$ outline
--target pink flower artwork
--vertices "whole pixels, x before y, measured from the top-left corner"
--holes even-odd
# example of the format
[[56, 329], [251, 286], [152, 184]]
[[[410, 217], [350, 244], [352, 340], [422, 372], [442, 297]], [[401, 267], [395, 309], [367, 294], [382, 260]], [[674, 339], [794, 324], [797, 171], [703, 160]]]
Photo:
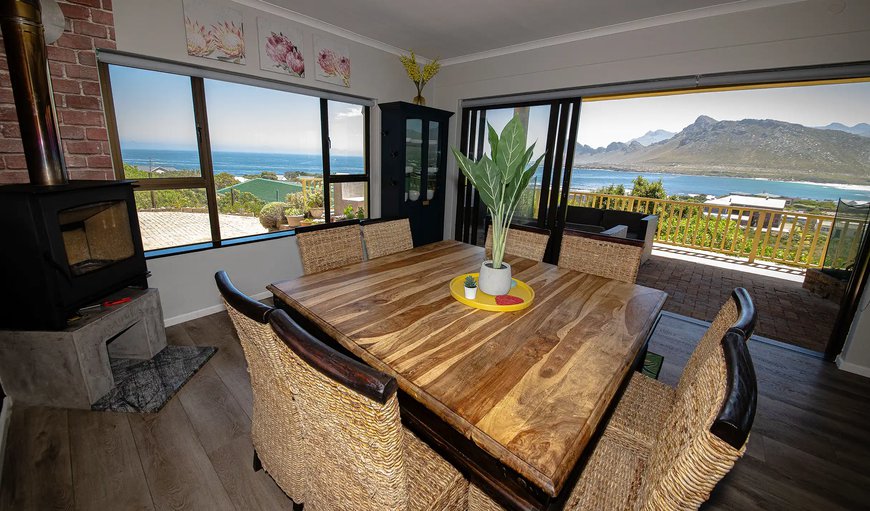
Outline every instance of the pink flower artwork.
[[300, 31], [289, 24], [284, 22], [278, 22], [272, 19], [257, 18], [260, 46], [260, 61], [261, 69], [272, 71], [297, 77], [304, 77], [305, 69], [304, 57], [302, 49], [302, 36]]
[[345, 86], [350, 87], [351, 69], [351, 62], [347, 48], [333, 42], [315, 39], [315, 47], [318, 64], [315, 75], [318, 80]]
[[287, 36], [280, 32], [279, 33], [271, 32], [271, 36], [268, 37], [265, 46], [265, 50], [267, 55], [275, 66], [299, 77], [304, 76], [304, 58], [299, 50]]
[[218, 56], [219, 60], [224, 60], [240, 64], [245, 55], [244, 38], [243, 31], [240, 25], [238, 27], [232, 22], [223, 22], [212, 27], [212, 36], [215, 41], [215, 47], [222, 52], [224, 56]]
[[229, 3], [218, 0], [183, 0], [183, 6], [188, 55], [213, 59], [240, 64], [245, 64], [245, 47], [243, 21], [241, 12], [233, 9]]
[[186, 17], [185, 22], [187, 36], [187, 44], [188, 54], [194, 56], [205, 57], [211, 54], [214, 50], [214, 42], [211, 36], [210, 32], [206, 31], [204, 26]]

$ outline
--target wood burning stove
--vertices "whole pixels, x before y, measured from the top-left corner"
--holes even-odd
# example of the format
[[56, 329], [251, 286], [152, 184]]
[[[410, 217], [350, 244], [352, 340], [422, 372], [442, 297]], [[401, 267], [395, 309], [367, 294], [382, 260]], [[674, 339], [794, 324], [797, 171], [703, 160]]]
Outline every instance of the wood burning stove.
[[126, 181], [69, 181], [63, 159], [53, 102], [39, 0], [3, 0], [0, 4], [0, 22], [25, 155], [31, 184], [0, 186], [0, 282], [4, 287], [0, 294], [0, 328], [41, 329], [64, 329], [68, 319], [80, 307], [129, 285], [146, 286], [147, 273], [135, 205], [132, 182]]
[[146, 287], [147, 272], [136, 213], [132, 183], [128, 181], [73, 181], [65, 185], [52, 186], [14, 185], [0, 187], [0, 235], [4, 248], [0, 254], [0, 280], [6, 287], [0, 295], [0, 328], [61, 329], [66, 328], [67, 319], [83, 306], [130, 285]]

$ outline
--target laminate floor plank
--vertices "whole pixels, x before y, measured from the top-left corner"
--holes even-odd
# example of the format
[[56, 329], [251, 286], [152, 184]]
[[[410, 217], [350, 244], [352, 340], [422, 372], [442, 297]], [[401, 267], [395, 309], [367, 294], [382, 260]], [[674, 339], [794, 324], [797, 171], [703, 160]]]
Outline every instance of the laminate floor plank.
[[6, 447], [2, 490], [0, 494], [0, 509], [14, 511], [73, 510], [75, 505], [71, 466], [67, 410], [13, 405]]
[[98, 413], [82, 410], [70, 410], [68, 414], [71, 457], [76, 506], [80, 510], [101, 509], [154, 510], [154, 506], [128, 419], [129, 414], [104, 412]]
[[240, 405], [250, 420], [253, 414], [253, 397], [248, 373], [243, 351], [234, 331], [231, 321], [226, 313], [220, 313], [196, 320], [185, 324], [186, 334], [195, 345], [204, 346], [215, 346], [219, 349], [210, 361], [211, 365]]
[[162, 510], [230, 510], [235, 509], [208, 457], [202, 447], [179, 400], [171, 399], [158, 414], [130, 414], [130, 424], [147, 481], [156, 507]]

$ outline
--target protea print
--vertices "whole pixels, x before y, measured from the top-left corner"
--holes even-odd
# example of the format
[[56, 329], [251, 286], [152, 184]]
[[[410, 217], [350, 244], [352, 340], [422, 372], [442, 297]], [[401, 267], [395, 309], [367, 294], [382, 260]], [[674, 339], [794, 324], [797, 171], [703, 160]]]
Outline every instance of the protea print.
[[302, 54], [289, 38], [282, 33], [271, 32], [271, 36], [267, 38], [265, 49], [268, 57], [273, 61], [274, 65], [292, 74], [300, 77], [304, 76], [304, 59]]
[[326, 76], [332, 77], [339, 76], [342, 80], [345, 87], [349, 86], [351, 71], [350, 59], [345, 56], [339, 55], [334, 51], [330, 49], [323, 49], [318, 52], [318, 65]]
[[350, 59], [344, 56], [341, 56], [338, 61], [336, 68], [337, 73], [341, 76], [345, 87], [349, 87], [350, 76], [351, 74]]
[[210, 33], [199, 22], [191, 20], [189, 17], [185, 17], [185, 25], [187, 36], [187, 46], [188, 54], [193, 56], [206, 57], [210, 55], [215, 50], [215, 45]]
[[226, 57], [219, 57], [219, 59], [229, 61], [235, 63], [241, 63], [245, 56], [245, 52], [243, 30], [242, 26], [238, 26], [233, 22], [223, 22], [213, 26], [211, 31], [212, 37], [215, 42], [215, 48], [223, 53]]
[[327, 49], [322, 49], [318, 55], [318, 64], [325, 75], [330, 76], [335, 76], [336, 72], [337, 56], [333, 50]]

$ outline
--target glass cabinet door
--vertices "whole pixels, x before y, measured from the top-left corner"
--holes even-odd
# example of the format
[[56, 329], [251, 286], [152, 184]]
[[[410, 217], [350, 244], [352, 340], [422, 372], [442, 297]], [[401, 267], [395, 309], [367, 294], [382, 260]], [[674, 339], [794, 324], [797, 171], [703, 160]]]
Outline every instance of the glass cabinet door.
[[439, 143], [440, 139], [439, 133], [440, 123], [435, 121], [429, 121], [427, 156], [427, 200], [432, 200], [437, 190], [438, 175], [439, 169], [439, 163], [441, 159], [441, 148]]
[[420, 119], [406, 119], [405, 162], [405, 201], [417, 201], [421, 195], [421, 183], [423, 164], [423, 121]]

